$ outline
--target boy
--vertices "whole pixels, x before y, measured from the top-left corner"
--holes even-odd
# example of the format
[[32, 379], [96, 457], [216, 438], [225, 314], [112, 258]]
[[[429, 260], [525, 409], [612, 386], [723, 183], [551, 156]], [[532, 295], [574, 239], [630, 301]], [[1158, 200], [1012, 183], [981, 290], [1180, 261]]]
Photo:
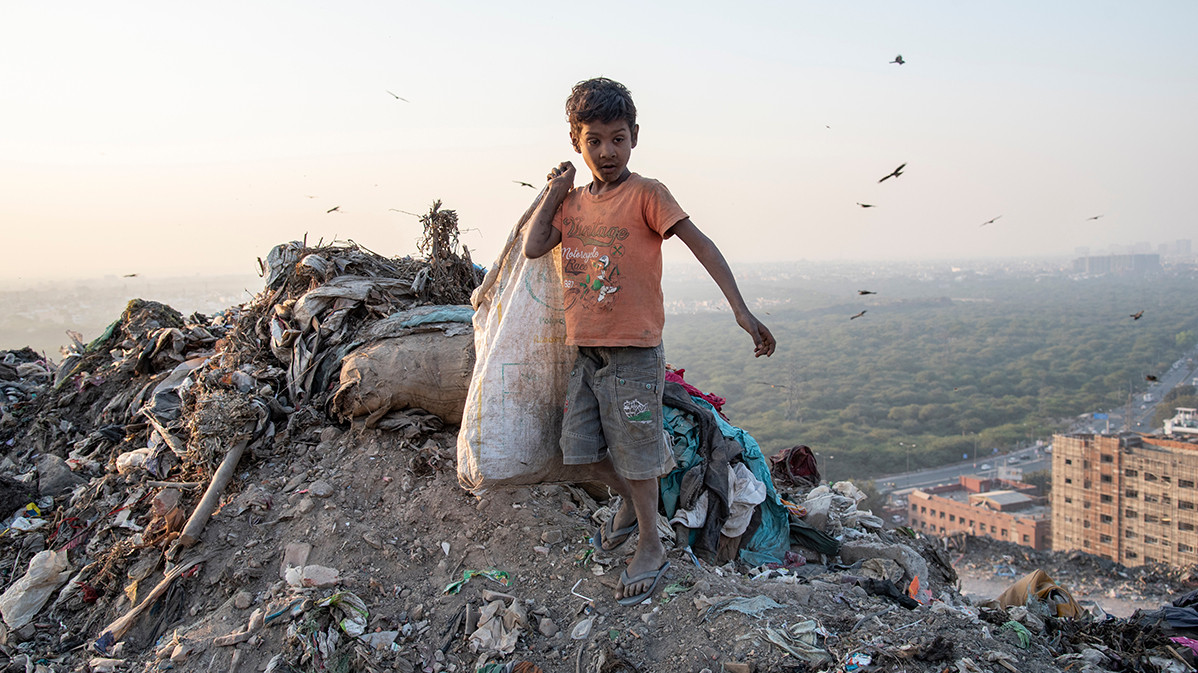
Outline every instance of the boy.
[[747, 308], [724, 257], [712, 241], [702, 234], [661, 183], [632, 173], [627, 166], [639, 135], [635, 108], [628, 89], [611, 79], [597, 78], [575, 84], [566, 104], [571, 143], [593, 173], [592, 183], [573, 189], [575, 167], [566, 161], [548, 173], [549, 187], [530, 220], [523, 251], [528, 258], [538, 258], [561, 244], [567, 341], [580, 349], [568, 386], [561, 443], [565, 465], [590, 465], [591, 473], [619, 494], [621, 506], [595, 536], [596, 550], [611, 551], [640, 529], [635, 554], [622, 574], [615, 596], [624, 605], [636, 605], [652, 596], [669, 564], [655, 524], [659, 495], [657, 479], [673, 469], [672, 452], [664, 440], [662, 424], [664, 303], [661, 288], [661, 242], [667, 237], [678, 236], [707, 270], [730, 304], [739, 325], [753, 337], [755, 356], [770, 356], [776, 347], [772, 334]]

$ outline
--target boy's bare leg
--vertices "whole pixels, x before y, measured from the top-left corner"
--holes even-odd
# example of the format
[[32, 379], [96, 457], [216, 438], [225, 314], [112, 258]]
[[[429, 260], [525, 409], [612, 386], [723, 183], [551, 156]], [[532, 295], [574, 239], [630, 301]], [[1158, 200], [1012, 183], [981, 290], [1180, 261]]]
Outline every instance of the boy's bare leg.
[[[627, 568], [627, 574], [631, 577], [656, 571], [665, 563], [667, 553], [657, 532], [657, 506], [659, 498], [658, 482], [656, 478], [641, 480], [628, 480], [618, 474], [609, 459], [590, 465], [593, 477], [608, 485], [623, 497], [624, 505], [614, 515], [613, 528], [617, 529], [629, 525], [635, 515], [640, 531], [636, 550]], [[650, 579], [617, 588], [617, 598], [642, 594], [653, 584]]]
[[[666, 551], [657, 532], [657, 507], [659, 495], [657, 478], [642, 480], [625, 480], [629, 485], [640, 531], [637, 548], [627, 568], [627, 575], [632, 577], [657, 571], [666, 560]], [[617, 598], [642, 594], [652, 586], [652, 578], [617, 588]]]
[[630, 526], [637, 518], [632, 490], [630, 483], [615, 471], [614, 467], [609, 458], [596, 463], [574, 466], [576, 478], [580, 480], [591, 481], [598, 481], [606, 485], [621, 497], [621, 508], [612, 514], [611, 529], [616, 530]]

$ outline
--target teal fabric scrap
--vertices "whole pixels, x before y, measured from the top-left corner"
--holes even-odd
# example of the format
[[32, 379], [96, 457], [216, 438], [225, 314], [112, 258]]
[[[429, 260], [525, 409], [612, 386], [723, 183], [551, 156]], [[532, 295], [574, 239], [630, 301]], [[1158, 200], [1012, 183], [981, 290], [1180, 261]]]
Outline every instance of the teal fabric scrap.
[[446, 305], [445, 306], [425, 307], [412, 311], [416, 315], [403, 319], [400, 323], [400, 327], [409, 328], [426, 324], [452, 322], [471, 323], [475, 312], [470, 305]]

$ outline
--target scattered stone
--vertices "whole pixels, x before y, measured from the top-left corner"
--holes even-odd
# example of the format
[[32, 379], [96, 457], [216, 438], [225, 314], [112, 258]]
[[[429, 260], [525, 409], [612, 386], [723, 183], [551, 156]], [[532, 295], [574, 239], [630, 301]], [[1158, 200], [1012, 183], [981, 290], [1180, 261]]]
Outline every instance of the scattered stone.
[[244, 610], [251, 606], [253, 602], [253, 596], [247, 591], [239, 591], [234, 596], [233, 602], [236, 608]]
[[151, 502], [152, 513], [156, 516], [164, 516], [169, 512], [179, 505], [181, 497], [181, 490], [174, 488], [164, 488], [155, 495]]
[[305, 542], [291, 542], [284, 547], [282, 560], [280, 565], [279, 574], [280, 578], [285, 578], [285, 573], [288, 568], [297, 567], [301, 568], [306, 564], [311, 551], [311, 545]]
[[328, 482], [322, 479], [318, 479], [310, 484], [308, 488], [309, 495], [320, 498], [329, 498], [335, 491], [334, 487]]
[[197, 650], [192, 643], [180, 643], [176, 645], [171, 653], [170, 658], [171, 662], [177, 665], [185, 663], [191, 653]]
[[285, 570], [285, 579], [290, 586], [298, 588], [327, 588], [337, 584], [342, 580], [337, 569], [319, 565], [307, 565], [302, 568], [292, 567]]
[[541, 537], [541, 541], [549, 545], [560, 543], [564, 537], [563, 531], [559, 528], [551, 528], [542, 532]]
[[550, 619], [545, 616], [538, 621], [538, 630], [543, 635], [550, 638], [555, 636], [559, 631], [559, 629], [555, 623]]

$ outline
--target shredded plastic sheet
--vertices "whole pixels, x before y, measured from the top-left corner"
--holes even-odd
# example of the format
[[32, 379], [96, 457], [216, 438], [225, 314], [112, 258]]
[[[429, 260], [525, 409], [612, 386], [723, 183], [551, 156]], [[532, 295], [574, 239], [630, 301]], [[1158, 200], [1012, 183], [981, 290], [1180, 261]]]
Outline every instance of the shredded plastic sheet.
[[317, 607], [324, 607], [329, 609], [343, 631], [351, 637], [361, 636], [366, 630], [369, 612], [363, 600], [352, 592], [342, 591], [333, 594], [316, 602]]
[[1013, 631], [1016, 635], [1018, 640], [1018, 646], [1022, 649], [1027, 649], [1030, 645], [1031, 635], [1028, 629], [1022, 624], [1013, 620], [1004, 623], [1001, 628], [1005, 630]]
[[801, 661], [807, 662], [811, 667], [818, 667], [834, 661], [833, 657], [821, 645], [822, 640], [829, 634], [813, 619], [798, 622], [790, 626], [777, 629], [769, 627], [764, 628], [765, 639]]
[[782, 608], [786, 607], [763, 594], [751, 597], [716, 597], [712, 599], [707, 615], [729, 611], [736, 611], [752, 617], [760, 617], [766, 610]]
[[462, 579], [449, 584], [444, 588], [444, 593], [449, 594], [457, 594], [464, 585], [472, 578], [478, 576], [482, 576], [497, 582], [506, 587], [510, 585], [510, 575], [505, 571], [490, 569], [484, 570], [468, 569], [463, 571]]

